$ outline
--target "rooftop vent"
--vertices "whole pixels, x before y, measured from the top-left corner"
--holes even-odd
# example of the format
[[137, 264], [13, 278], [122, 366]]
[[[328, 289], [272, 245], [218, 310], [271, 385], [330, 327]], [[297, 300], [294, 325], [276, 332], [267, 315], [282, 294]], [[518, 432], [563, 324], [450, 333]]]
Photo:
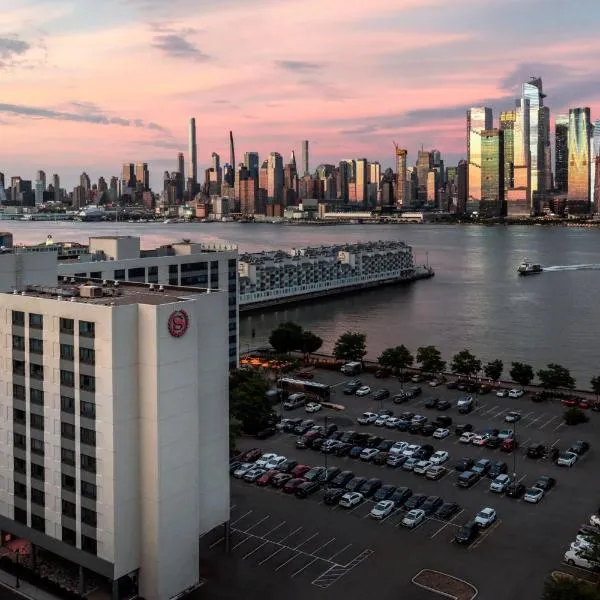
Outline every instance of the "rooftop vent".
[[21, 294], [21, 296], [26, 296], [26, 291], [22, 291]]
[[158, 289], [160, 293], [161, 292], [164, 292], [164, 286], [162, 285], [160, 285]]
[[117, 280], [114, 281], [114, 286], [117, 287], [119, 286], [119, 281]]
[[155, 288], [155, 287], [153, 283], [152, 282], [149, 286], [149, 288], [152, 292]]
[[76, 296], [75, 298], [74, 296], [70, 298], [70, 302], [76, 302]]
[[19, 291], [18, 293], [18, 290], [14, 289], [16, 290], [13, 290], [13, 295], [18, 295]]
[[103, 296], [103, 291], [100, 286], [88, 285], [82, 285], [79, 289], [80, 296], [84, 298], [99, 298]]

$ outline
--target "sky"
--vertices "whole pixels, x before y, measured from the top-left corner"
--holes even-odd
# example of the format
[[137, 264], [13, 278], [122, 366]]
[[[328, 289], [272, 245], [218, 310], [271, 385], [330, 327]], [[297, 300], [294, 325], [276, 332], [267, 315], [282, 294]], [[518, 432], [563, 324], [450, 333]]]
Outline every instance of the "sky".
[[85, 170], [93, 180], [119, 174], [122, 162], [149, 162], [153, 187], [159, 188], [164, 170], [175, 170], [177, 151], [187, 152], [187, 124], [190, 116], [197, 119], [199, 168], [208, 167], [212, 151], [220, 152], [223, 163], [228, 161], [228, 132], [233, 129], [238, 162], [245, 151], [280, 152], [286, 160], [294, 149], [299, 160], [302, 139], [311, 140], [311, 169], [321, 163], [362, 156], [392, 167], [395, 142], [408, 149], [411, 163], [420, 147], [440, 149], [449, 165], [465, 156], [465, 110], [471, 106], [492, 106], [496, 121], [500, 110], [512, 108], [521, 84], [531, 76], [542, 76], [548, 104], [555, 115], [576, 106], [590, 106], [593, 119], [600, 117], [599, 0], [368, 0], [25, 0], [0, 2], [0, 172], [34, 180], [37, 169], [60, 174], [62, 186], [71, 189]]

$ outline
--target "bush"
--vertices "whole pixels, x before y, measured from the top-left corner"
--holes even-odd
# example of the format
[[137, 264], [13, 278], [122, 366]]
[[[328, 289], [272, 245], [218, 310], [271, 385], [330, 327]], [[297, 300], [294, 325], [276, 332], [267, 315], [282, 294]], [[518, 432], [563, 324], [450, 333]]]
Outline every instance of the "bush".
[[563, 416], [564, 421], [568, 425], [575, 425], [583, 423], [589, 421], [589, 417], [579, 408], [574, 407], [566, 410]]

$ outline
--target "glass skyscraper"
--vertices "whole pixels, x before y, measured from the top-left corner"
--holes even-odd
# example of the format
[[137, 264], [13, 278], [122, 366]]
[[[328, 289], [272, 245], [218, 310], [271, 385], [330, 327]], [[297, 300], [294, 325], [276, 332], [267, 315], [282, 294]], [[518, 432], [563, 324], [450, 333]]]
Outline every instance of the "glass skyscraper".
[[569, 112], [568, 147], [568, 201], [569, 213], [575, 212], [579, 214], [588, 212], [590, 200], [591, 150], [590, 146], [591, 132], [590, 109], [586, 108], [572, 108]]
[[505, 162], [504, 131], [498, 129], [484, 130], [481, 134], [481, 202], [480, 211], [482, 216], [493, 217], [502, 215], [504, 207], [505, 176], [504, 169]]
[[492, 117], [492, 109], [487, 107], [475, 107], [467, 110], [467, 149], [468, 171], [468, 183], [467, 212], [476, 212], [480, 209], [478, 205], [482, 198], [482, 174], [481, 172], [482, 160], [481, 136], [483, 131], [492, 129], [493, 118]]
[[568, 145], [569, 115], [557, 115], [555, 121], [555, 187], [558, 192], [567, 193], [568, 175]]
[[514, 110], [501, 112], [499, 124], [500, 128], [503, 132], [504, 142], [504, 172], [505, 190], [512, 188], [514, 184], [514, 126], [516, 118], [516, 113]]

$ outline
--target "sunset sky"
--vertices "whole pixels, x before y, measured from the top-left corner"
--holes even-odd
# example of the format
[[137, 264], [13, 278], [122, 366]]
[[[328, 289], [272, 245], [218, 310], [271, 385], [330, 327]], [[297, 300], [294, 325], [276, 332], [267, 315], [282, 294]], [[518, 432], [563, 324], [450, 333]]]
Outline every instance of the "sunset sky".
[[195, 115], [198, 128], [198, 157], [203, 170], [216, 150], [228, 161], [228, 130], [234, 130], [238, 160], [245, 151], [280, 152], [286, 160], [294, 148], [299, 158], [301, 139], [311, 140], [311, 169], [322, 163], [363, 156], [391, 167], [394, 140], [408, 149], [411, 164], [420, 145], [441, 150], [450, 165], [465, 155], [465, 109], [484, 104], [493, 107], [495, 120], [499, 110], [511, 107], [520, 83], [533, 75], [541, 75], [553, 115], [574, 106], [591, 106], [593, 119], [600, 117], [599, 0], [353, 0], [0, 0], [0, 172], [34, 179], [36, 169], [60, 173], [63, 186], [71, 189], [84, 169], [92, 177], [118, 175], [122, 161], [149, 161], [154, 188], [158, 187], [164, 169], [175, 170], [177, 151], [187, 151], [187, 120]]

